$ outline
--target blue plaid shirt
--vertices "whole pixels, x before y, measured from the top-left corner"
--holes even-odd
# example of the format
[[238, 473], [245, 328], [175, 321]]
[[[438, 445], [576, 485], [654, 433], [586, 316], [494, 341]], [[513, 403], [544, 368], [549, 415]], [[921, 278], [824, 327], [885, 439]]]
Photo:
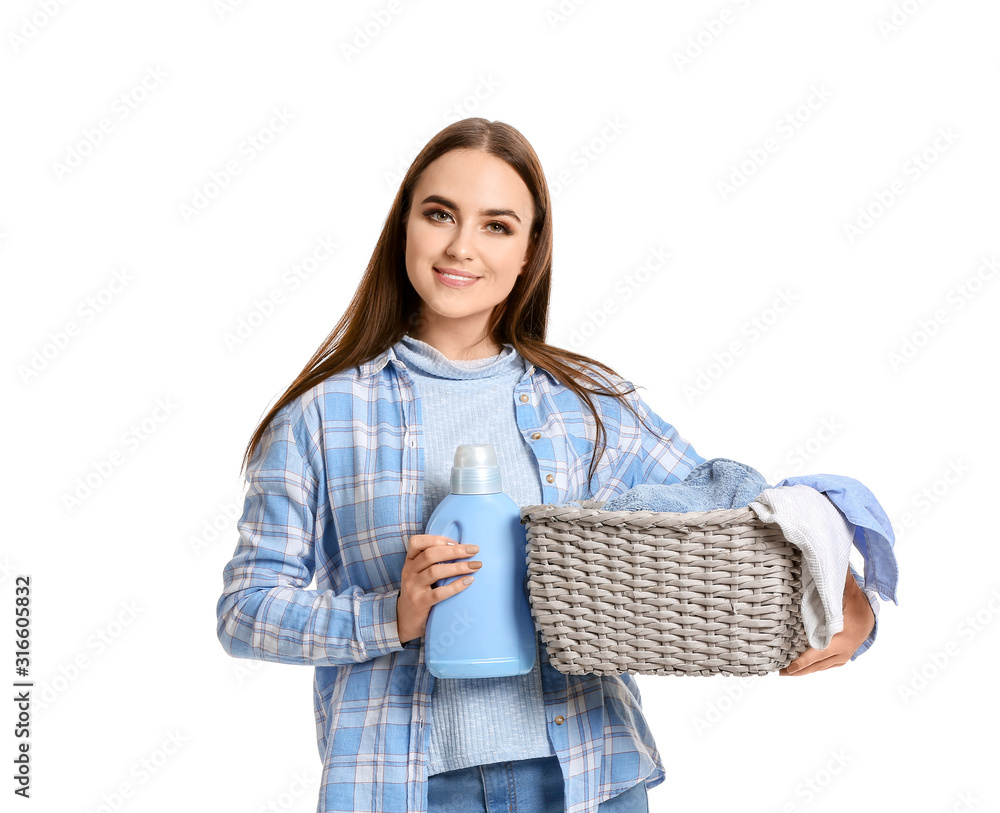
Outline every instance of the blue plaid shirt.
[[[400, 644], [395, 614], [408, 538], [424, 532], [423, 501], [424, 441], [420, 404], [411, 376], [391, 348], [369, 361], [330, 377], [282, 409], [271, 422], [247, 468], [248, 487], [235, 554], [224, 570], [224, 589], [217, 606], [218, 637], [231, 656], [315, 666], [314, 709], [322, 771], [318, 813], [424, 813], [427, 809], [427, 762], [430, 700], [435, 679], [425, 667], [423, 637]], [[594, 396], [607, 432], [606, 447], [591, 484], [586, 483], [597, 428], [585, 404], [547, 372], [530, 365], [512, 393], [517, 425], [538, 462], [544, 504], [586, 499], [606, 500], [640, 483], [670, 483], [681, 479], [704, 459], [635, 392], [625, 396], [657, 433], [651, 435], [626, 408], [609, 396]], [[633, 676], [566, 676], [551, 667], [543, 644], [540, 662], [548, 733], [563, 769], [567, 813], [596, 813], [598, 804], [644, 780], [651, 789], [665, 780], [664, 766], [641, 711], [640, 693]], [[315, 575], [316, 589], [307, 589]]]

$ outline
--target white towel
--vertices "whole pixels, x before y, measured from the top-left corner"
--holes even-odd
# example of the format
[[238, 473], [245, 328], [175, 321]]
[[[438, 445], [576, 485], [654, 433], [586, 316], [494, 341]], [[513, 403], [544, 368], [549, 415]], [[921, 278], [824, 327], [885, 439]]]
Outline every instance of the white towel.
[[843, 595], [853, 537], [854, 527], [822, 492], [808, 486], [800, 484], [766, 489], [749, 506], [762, 521], [776, 523], [781, 529], [786, 539], [803, 553], [802, 595], [802, 613], [804, 629], [810, 646], [817, 649], [826, 649], [835, 634], [843, 630]]

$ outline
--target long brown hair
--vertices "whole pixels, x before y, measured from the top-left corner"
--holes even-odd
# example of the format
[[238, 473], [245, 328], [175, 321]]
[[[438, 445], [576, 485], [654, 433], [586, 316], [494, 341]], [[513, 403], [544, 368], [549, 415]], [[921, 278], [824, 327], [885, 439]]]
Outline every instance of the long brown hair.
[[[499, 346], [509, 342], [526, 361], [548, 372], [579, 396], [593, 413], [598, 435], [587, 480], [591, 479], [605, 447], [606, 431], [589, 394], [614, 397], [639, 417], [624, 395], [636, 390], [609, 389], [576, 365], [599, 369], [621, 379], [613, 369], [595, 359], [545, 343], [551, 280], [552, 246], [551, 202], [547, 182], [535, 151], [519, 131], [507, 123], [479, 118], [469, 118], [450, 124], [434, 136], [414, 159], [400, 185], [366, 270], [345, 313], [296, 378], [256, 428], [244, 455], [243, 468], [247, 465], [268, 426], [278, 411], [310, 388], [338, 372], [370, 360], [398, 342], [420, 318], [420, 299], [406, 275], [404, 247], [405, 226], [415, 186], [424, 170], [439, 157], [455, 149], [476, 149], [501, 159], [516, 171], [532, 195], [534, 211], [529, 248], [529, 261], [505, 301], [495, 306], [487, 325], [487, 335]], [[585, 389], [581, 381], [594, 387]]]

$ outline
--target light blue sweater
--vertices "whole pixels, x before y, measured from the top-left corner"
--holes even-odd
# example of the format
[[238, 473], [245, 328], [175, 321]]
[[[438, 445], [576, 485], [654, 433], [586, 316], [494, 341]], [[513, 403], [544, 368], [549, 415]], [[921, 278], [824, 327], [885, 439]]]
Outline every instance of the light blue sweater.
[[[515, 421], [513, 388], [525, 371], [525, 360], [507, 343], [498, 356], [468, 361], [451, 360], [427, 343], [406, 335], [398, 347], [398, 355], [416, 381], [425, 434], [424, 526], [440, 501], [448, 494], [455, 449], [461, 444], [491, 443], [497, 452], [504, 492], [520, 506], [541, 504], [542, 495], [536, 462]], [[428, 775], [481, 764], [547, 756], [555, 753], [548, 741], [538, 657], [536, 653], [535, 667], [526, 675], [496, 678], [436, 680], [432, 696]]]

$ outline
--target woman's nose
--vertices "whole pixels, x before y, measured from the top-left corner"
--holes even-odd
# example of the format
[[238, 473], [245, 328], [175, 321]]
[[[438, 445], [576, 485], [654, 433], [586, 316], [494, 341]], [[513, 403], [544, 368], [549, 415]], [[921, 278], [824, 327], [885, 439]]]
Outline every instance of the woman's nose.
[[471, 244], [471, 238], [465, 229], [460, 229], [455, 232], [453, 239], [450, 243], [448, 249], [449, 255], [458, 258], [466, 259], [469, 255], [469, 247]]

